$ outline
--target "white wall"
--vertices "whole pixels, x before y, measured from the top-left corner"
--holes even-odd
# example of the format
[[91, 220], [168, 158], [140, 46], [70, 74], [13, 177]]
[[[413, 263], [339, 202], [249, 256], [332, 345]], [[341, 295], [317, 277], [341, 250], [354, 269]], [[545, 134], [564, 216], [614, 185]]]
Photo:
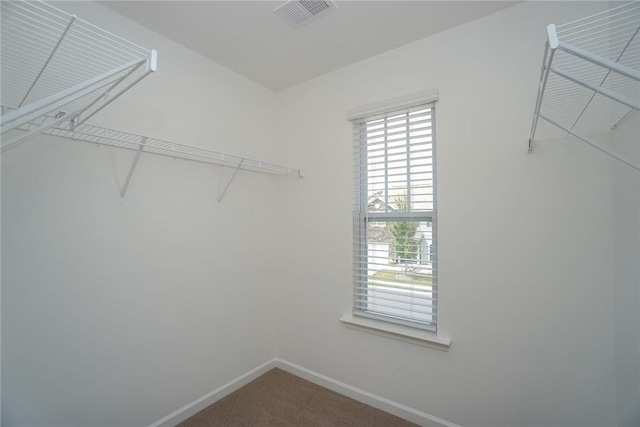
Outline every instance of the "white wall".
[[[305, 180], [277, 179], [241, 172], [220, 207], [215, 204], [221, 180], [219, 168], [149, 155], [142, 156], [123, 206], [117, 196], [134, 153], [45, 137], [24, 144], [2, 156], [2, 424], [9, 426], [45, 425], [140, 426], [149, 424], [275, 356], [384, 397], [459, 424], [473, 426], [604, 426], [633, 425], [637, 417], [639, 333], [638, 240], [624, 232], [638, 226], [637, 186], [620, 187], [627, 175], [599, 153], [572, 140], [540, 142], [533, 155], [525, 155], [546, 24], [585, 16], [604, 6], [600, 3], [546, 2], [520, 5], [275, 94], [93, 3], [59, 4], [90, 21], [160, 52], [159, 70], [95, 119], [96, 123], [161, 138], [305, 168]], [[435, 87], [442, 96], [437, 106], [440, 258], [440, 332], [454, 340], [446, 353], [344, 328], [338, 319], [350, 311], [352, 176], [350, 126], [344, 115], [349, 108]], [[618, 131], [615, 142], [624, 147], [635, 130], [630, 125]], [[247, 263], [247, 243], [254, 245], [253, 262]]]
[[[518, 6], [331, 73], [281, 93], [281, 123], [286, 161], [305, 167], [305, 186], [285, 182], [280, 191], [279, 231], [283, 236], [279, 289], [278, 356], [343, 382], [464, 426], [616, 426], [614, 331], [613, 257], [610, 159], [574, 140], [539, 142], [533, 155], [526, 154], [547, 23], [561, 23], [596, 12], [607, 4], [566, 2], [537, 2]], [[440, 89], [437, 115], [440, 290], [439, 331], [453, 340], [450, 351], [442, 352], [351, 330], [342, 326], [338, 318], [351, 311], [351, 266], [352, 153], [349, 124], [345, 118], [347, 109], [432, 88]]]
[[[146, 426], [275, 356], [275, 332], [273, 290], [275, 284], [276, 178], [240, 172], [220, 206], [216, 206], [221, 170], [213, 166], [142, 154], [123, 205], [119, 203], [119, 191], [135, 153], [44, 136], [26, 143], [2, 155], [2, 426]], [[132, 41], [159, 51], [159, 69], [91, 122], [147, 135], [274, 162], [276, 104], [275, 94], [128, 20], [95, 3], [79, 2], [59, 5]], [[223, 169], [225, 180], [232, 171]]]
[[[629, 427], [640, 425], [640, 262], [640, 188], [640, 173], [614, 160], [613, 165], [613, 221], [615, 264], [615, 349], [616, 396], [619, 426]], [[637, 164], [640, 160], [640, 114], [636, 113], [612, 133], [615, 150]]]

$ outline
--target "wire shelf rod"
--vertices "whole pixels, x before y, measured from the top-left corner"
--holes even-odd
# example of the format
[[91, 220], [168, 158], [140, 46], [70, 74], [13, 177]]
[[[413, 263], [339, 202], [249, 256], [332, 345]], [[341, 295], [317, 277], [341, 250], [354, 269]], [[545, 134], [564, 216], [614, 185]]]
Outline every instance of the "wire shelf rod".
[[558, 24], [558, 28], [567, 28], [586, 21], [591, 22], [597, 22], [601, 20], [606, 19], [610, 16], [616, 16], [621, 13], [625, 13], [627, 9], [633, 9], [637, 6], [633, 3], [628, 4], [622, 5], [611, 9], [599, 12], [595, 14], [572, 21], [559, 25]]
[[[98, 108], [82, 119], [80, 122], [81, 123], [92, 117], [104, 108], [114, 101], [125, 92], [149, 74], [152, 70], [146, 71], [146, 73], [139, 77], [107, 100]], [[135, 66], [130, 68], [123, 76], [114, 81], [112, 85], [106, 91], [105, 95], [111, 91], [119, 84], [126, 79], [140, 67], [143, 63], [140, 63]], [[85, 108], [83, 112], [88, 110], [96, 104], [102, 97], [98, 97]]]
[[63, 29], [66, 24], [72, 16], [66, 17], [59, 17], [55, 20], [43, 15], [38, 15], [31, 13], [26, 8], [20, 8], [20, 3], [8, 2], [3, 3], [4, 13], [11, 13], [11, 20], [6, 21], [21, 24], [21, 28], [30, 27], [37, 29], [40, 25], [45, 32], [48, 29], [58, 32]]
[[610, 21], [605, 22], [602, 26], [592, 27], [585, 26], [585, 29], [575, 30], [576, 29], [564, 30], [558, 29], [558, 36], [567, 42], [573, 44], [586, 43], [602, 39], [608, 36], [612, 38], [618, 37], [627, 33], [632, 32], [637, 23], [638, 18], [640, 15], [640, 7], [636, 10], [625, 14], [624, 18], [614, 22]]
[[633, 114], [636, 110], [632, 109], [630, 109], [627, 113], [622, 116], [611, 128], [612, 129], [614, 129], [621, 125], [622, 122], [624, 121]]
[[[560, 50], [556, 63], [561, 65], [566, 68], [571, 67], [578, 69], [593, 70], [601, 69], [600, 66], [578, 57], [574, 56]], [[614, 49], [599, 52], [594, 50], [589, 50], [594, 54], [604, 58], [608, 58], [611, 60], [615, 60], [620, 54], [627, 42], [624, 43]], [[628, 50], [625, 55], [618, 61], [622, 64], [625, 64], [633, 68], [638, 66], [638, 62], [639, 54]], [[635, 47], [635, 45], [632, 40], [632, 47]]]
[[[554, 100], [550, 100], [546, 102], [541, 111], [545, 111], [548, 113], [554, 112], [560, 114], [566, 113], [572, 111], [581, 111], [582, 109], [581, 105], [589, 100], [593, 91], [586, 91], [585, 89], [584, 95], [579, 97], [568, 98], [567, 100], [562, 99]], [[609, 105], [614, 103], [607, 98], [606, 100], [602, 99], [599, 102], [603, 103], [603, 105]], [[576, 105], [576, 103], [580, 103], [580, 105]]]
[[[90, 90], [91, 87], [116, 74], [136, 65], [136, 61], [128, 64], [125, 64], [117, 69], [96, 77], [89, 81], [70, 88], [62, 92], [54, 94], [31, 104], [19, 110], [14, 111], [3, 116], [1, 123], [3, 127], [10, 122], [11, 126], [4, 128], [2, 132], [12, 129], [30, 121], [30, 117], [43, 109], [50, 111], [57, 109], [60, 105], [64, 105], [81, 97], [86, 95], [88, 90], [93, 91], [98, 89]], [[98, 87], [104, 87], [107, 83]]]
[[26, 99], [27, 99], [33, 88], [37, 83], [45, 70], [49, 64], [69, 31], [74, 22], [76, 18], [75, 16], [72, 16], [67, 25], [60, 38], [48, 57], [45, 63], [38, 74], [28, 90], [27, 91], [19, 105], [21, 108]]
[[[125, 60], [130, 60], [133, 58], [139, 58], [145, 56], [143, 55], [122, 57], [122, 60], [116, 60], [102, 54], [97, 50], [88, 51], [79, 47], [75, 50], [69, 49], [69, 46], [65, 46], [57, 52], [56, 57], [68, 62], [73, 62], [75, 67], [75, 65], [87, 67], [92, 65], [95, 68], [100, 68], [104, 69], [121, 64]], [[32, 58], [41, 58], [38, 52], [46, 53], [50, 50], [37, 39], [34, 39], [32, 45], [26, 53], [23, 49], [16, 47], [12, 47], [12, 45], [7, 43], [3, 39], [3, 50], [7, 50], [15, 52], [17, 51], [28, 55]], [[26, 34], [22, 39], [23, 42], [32, 36]], [[67, 45], [70, 38], [66, 38]], [[98, 65], [102, 65], [102, 67], [95, 67]], [[81, 54], [80, 58], [77, 54]]]
[[[608, 40], [608, 39], [614, 41], [618, 39], [622, 39], [628, 37], [634, 30], [638, 23], [632, 21], [614, 29], [604, 28], [600, 31], [586, 32], [581, 35], [574, 35], [571, 37], [562, 37], [559, 33], [558, 37], [567, 43], [575, 45], [585, 45], [602, 42]], [[636, 17], [635, 21], [637, 21]]]
[[[565, 103], [579, 99], [587, 92], [583, 89], [573, 84], [555, 82], [555, 81], [548, 85], [549, 92], [554, 92], [549, 94], [548, 101], [544, 104], [549, 104], [555, 100], [565, 100]], [[586, 79], [580, 75], [580, 78], [592, 82], [594, 85], [618, 92], [626, 93], [631, 98], [636, 98], [640, 90], [640, 87], [632, 82], [617, 82], [611, 79], [601, 86], [599, 86], [593, 81], [596, 79]], [[571, 73], [571, 75], [578, 76], [577, 74]], [[603, 77], [603, 75], [598, 76]]]
[[545, 45], [545, 51], [543, 59], [543, 65], [539, 85], [537, 98], [534, 113], [534, 117], [529, 140], [529, 146], [528, 151], [532, 153], [533, 147], [533, 142], [537, 128], [539, 114], [544, 97], [546, 85], [547, 85], [550, 71], [550, 64], [552, 63], [556, 50], [557, 49], [551, 49], [548, 41]]
[[595, 34], [601, 32], [604, 30], [618, 31], [626, 25], [631, 24], [636, 17], [631, 9], [632, 14], [627, 11], [620, 11], [619, 13], [605, 17], [603, 19], [596, 21], [588, 22], [582, 25], [573, 27], [564, 27], [561, 25], [556, 26], [559, 36], [566, 39], [576, 36], [588, 35], [592, 30]]
[[124, 51], [126, 47], [117, 48], [106, 41], [93, 38], [94, 37], [89, 37], [84, 34], [79, 34], [75, 32], [71, 32], [69, 39], [69, 43], [72, 48], [77, 49], [81, 49], [88, 53], [95, 54], [109, 54], [113, 59], [125, 60], [130, 58], [143, 56], [148, 53], [148, 51], [142, 52], [132, 50], [128, 52]]
[[49, 31], [45, 25], [41, 27], [22, 22], [16, 19], [12, 20], [5, 19], [2, 24], [3, 24], [2, 32], [4, 33], [3, 37], [12, 37], [18, 39], [19, 37], [23, 41], [31, 41], [35, 47], [40, 47], [44, 43], [49, 43], [54, 46], [64, 29], [56, 28]]
[[[78, 24], [88, 33], [93, 34], [99, 38], [104, 40], [110, 45], [116, 45], [129, 50], [135, 50], [139, 53], [149, 52], [148, 50], [138, 45], [104, 29], [94, 25], [82, 19], [78, 18]], [[13, 6], [20, 7], [24, 10], [29, 10], [28, 7], [29, 6], [37, 10], [33, 12], [40, 18], [45, 18], [44, 15], [54, 16], [57, 16], [62, 19], [72, 16], [66, 12], [40, 1], [35, 2], [31, 1], [26, 2], [22, 1], [20, 2], [10, 2]], [[59, 14], [60, 15], [55, 15], [54, 12]]]
[[[591, 79], [600, 80], [609, 70], [601, 67], [597, 67], [583, 66], [579, 64], [558, 61], [558, 62], [552, 65], [555, 67], [560, 68], [566, 71], [584, 78]], [[629, 68], [634, 68], [630, 67], [626, 66]]]
[[[630, 40], [629, 38], [624, 38], [626, 39], [621, 41], [617, 46], [608, 45], [603, 47], [603, 49], [595, 49], [581, 48], [601, 57], [607, 58], [611, 60], [618, 57], [622, 49], [628, 44], [633, 44], [634, 40]], [[579, 64], [583, 66], [595, 66], [595, 64], [584, 63], [585, 59], [576, 56], [567, 52], [559, 52], [562, 54], [557, 57], [557, 62], [566, 63], [572, 63]], [[626, 61], [637, 56], [637, 53], [630, 51], [628, 52], [629, 58], [625, 58]]]
[[[116, 50], [102, 44], [92, 43], [89, 40], [71, 32], [69, 35], [65, 48], [70, 51], [75, 52], [80, 52], [83, 56], [77, 58], [83, 62], [88, 62], [97, 60], [109, 64], [119, 63], [148, 55], [149, 51], [142, 53], [125, 53], [120, 50]], [[91, 58], [87, 58], [86, 56], [91, 56]]]
[[148, 49], [141, 47], [134, 43], [125, 40], [111, 33], [104, 30], [100, 31], [96, 31], [96, 27], [86, 21], [82, 20], [79, 23], [79, 33], [80, 33], [96, 43], [110, 47], [112, 47], [116, 52], [127, 53], [133, 55], [139, 55], [149, 51]]
[[[640, 2], [636, 2], [561, 25], [548, 27], [548, 40], [546, 44], [529, 144], [529, 152], [531, 152], [539, 117], [570, 135], [586, 142], [575, 130], [578, 126], [590, 132], [610, 129], [615, 126], [631, 114], [628, 109], [640, 110], [640, 50], [636, 49], [640, 27]], [[558, 53], [555, 57], [551, 55], [557, 48]], [[555, 48], [549, 54], [549, 45]]]
[[[81, 123], [89, 119], [117, 99], [128, 90], [132, 87], [138, 83], [149, 74], [155, 71], [155, 63], [154, 56], [152, 53], [151, 66], [146, 60], [145, 62], [147, 65], [147, 69], [145, 73], [130, 83], [114, 95], [111, 96], [105, 103], [95, 110], [90, 114], [81, 120]], [[125, 79], [143, 63], [140, 63], [126, 75], [123, 79]], [[90, 107], [94, 105], [93, 102]]]
[[16, 8], [20, 8], [24, 10], [30, 11], [30, 13], [39, 14], [44, 17], [46, 14], [54, 19], [64, 19], [68, 17], [68, 13], [60, 9], [55, 8], [48, 5], [48, 7], [42, 7], [40, 3], [36, 2], [7, 2], [9, 6]]
[[540, 115], [540, 117], [571, 135], [577, 138], [600, 151], [610, 156], [635, 169], [640, 171], [640, 166], [630, 161], [610, 150], [590, 140], [559, 124], [554, 120], [543, 115]]
[[131, 50], [137, 52], [138, 54], [148, 52], [149, 50], [106, 30], [95, 25], [89, 22], [84, 20], [80, 20], [81, 25], [86, 27], [87, 31], [94, 34], [107, 42], [111, 45], [116, 46], [120, 46], [124, 49]]
[[[570, 129], [574, 129], [587, 110], [591, 104], [596, 95], [595, 90], [591, 97], [584, 107], [582, 111], [571, 127]], [[637, 27], [633, 35], [629, 41], [622, 50], [616, 60], [617, 63], [627, 50], [631, 43], [633, 39], [638, 33], [640, 30], [640, 26]], [[606, 74], [598, 86], [602, 87], [612, 72], [612, 70], [608, 70]]]
[[[48, 74], [37, 87], [40, 92], [55, 92], [66, 88], [78, 82], [83, 82], [94, 76], [105, 72], [105, 70], [97, 70], [93, 73], [70, 73], [66, 78], [54, 79]], [[60, 68], [55, 66], [50, 68], [52, 73], [59, 71], [61, 72], [65, 72], [64, 68]]]
[[[84, 81], [89, 78], [105, 71], [104, 69], [96, 69], [94, 73], [88, 70], [84, 72], [77, 71], [73, 72], [69, 72], [62, 66], [53, 64], [49, 69], [53, 75], [57, 75], [56, 72], [63, 74], [65, 78], [52, 79], [48, 74], [37, 87], [42, 91], [49, 90], [53, 92], [69, 87], [69, 85], [79, 81]], [[73, 67], [79, 69], [82, 67]]]
[[[82, 48], [87, 52], [91, 52], [90, 47], [94, 47], [96, 53], [108, 52], [112, 55], [118, 56], [122, 59], [146, 54], [148, 50], [135, 46], [135, 48], [117, 41], [118, 46], [114, 46], [113, 41], [107, 38], [100, 38], [98, 34], [94, 35], [88, 32], [81, 26], [87, 23], [76, 17], [76, 27], [69, 35], [69, 42], [72, 47], [78, 48]], [[11, 20], [7, 19], [2, 23], [17, 33], [25, 36], [29, 34], [35, 34], [39, 39], [46, 40], [55, 41], [60, 35], [64, 28], [64, 24], [51, 21], [51, 24], [43, 23], [35, 20], [37, 17], [23, 15], [19, 13], [14, 13]], [[68, 16], [72, 18], [73, 14]]]
[[[69, 69], [70, 62], [62, 63], [58, 61], [49, 65], [48, 69], [52, 71], [46, 75], [52, 74], [58, 77], [54, 80], [49, 77], [47, 80], [49, 85], [65, 86], [70, 82], [75, 82], [79, 80], [85, 80], [95, 75], [111, 69], [114, 67], [96, 67], [90, 68], [90, 64], [73, 64], [73, 68]], [[13, 62], [7, 61], [4, 65], [5, 70], [13, 68], [25, 70], [25, 68], [19, 64], [14, 64]], [[35, 59], [30, 63], [34, 64]]]
[[592, 92], [583, 87], [573, 83], [571, 85], [565, 84], [557, 86], [549, 84], [547, 88], [549, 93], [545, 100], [543, 107], [544, 108], [559, 104], [564, 105], [570, 105], [581, 100], [585, 100], [589, 98]]
[[[601, 69], [594, 64], [563, 52], [561, 54], [556, 62], [560, 64], [564, 67], [572, 67], [588, 69]], [[589, 51], [591, 52], [605, 58], [612, 58], [612, 61], [619, 56], [621, 52], [628, 43], [633, 45], [633, 41], [628, 41], [613, 49], [605, 51], [599, 52], [593, 50]], [[640, 54], [627, 50], [625, 55], [617, 61], [621, 63], [626, 63], [637, 64], [637, 58], [640, 58]]]
[[[20, 136], [15, 138], [2, 147], [0, 151], [4, 152], [20, 144], [33, 137], [46, 132], [53, 127], [69, 119], [64, 116], [46, 125], [44, 123], [45, 118], [43, 117], [43, 122], [39, 126], [32, 130]], [[74, 112], [75, 115], [78, 112]]]
[[115, 82], [122, 81], [122, 71], [112, 76], [101, 81], [96, 82], [88, 86], [77, 95], [72, 96], [66, 99], [66, 102], [63, 98], [56, 106], [49, 109], [37, 110], [38, 111], [42, 111], [49, 112], [63, 108], [67, 111], [76, 109], [73, 106], [79, 106], [79, 104], [83, 104], [87, 106], [95, 101], [96, 98], [99, 98], [104, 95], [106, 90], [105, 88]]
[[587, 23], [581, 27], [563, 28], [560, 24], [556, 27], [559, 36], [563, 38], [582, 37], [586, 34], [587, 36], [592, 31], [595, 33], [600, 33], [605, 30], [614, 32], [619, 31], [635, 21], [638, 14], [636, 10], [631, 10], [629, 11], [625, 11], [596, 23]]
[[632, 68], [622, 64], [594, 55], [589, 52], [573, 46], [562, 43], [561, 42], [558, 48], [574, 55], [601, 66], [610, 69], [615, 72], [638, 81], [640, 81], [640, 71], [635, 70]]
[[583, 48], [587, 47], [591, 50], [595, 45], [609, 41], [616, 41], [619, 39], [627, 39], [637, 26], [637, 23], [631, 22], [627, 25], [629, 26], [619, 28], [615, 30], [604, 29], [600, 31], [595, 31], [590, 33], [586, 33], [584, 36], [578, 37], [567, 37], [561, 38], [565, 43], [583, 47]]

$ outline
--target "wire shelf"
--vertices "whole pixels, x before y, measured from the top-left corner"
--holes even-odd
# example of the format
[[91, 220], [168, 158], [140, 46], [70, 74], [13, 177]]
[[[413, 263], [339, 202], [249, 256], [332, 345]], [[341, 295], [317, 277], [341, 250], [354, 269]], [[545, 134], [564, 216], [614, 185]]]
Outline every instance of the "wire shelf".
[[230, 167], [237, 167], [241, 169], [271, 174], [303, 176], [301, 170], [261, 161], [188, 145], [181, 144], [164, 140], [88, 124], [82, 124], [72, 130], [68, 128], [56, 127], [49, 130], [48, 134], [82, 141], [134, 150], [140, 149], [144, 152], [162, 155], [174, 158]]
[[41, 1], [1, 1], [1, 60], [2, 138], [1, 151], [4, 152], [37, 135], [43, 134], [127, 149], [136, 150], [135, 158], [121, 192], [123, 199], [139, 157], [142, 152], [235, 168], [233, 175], [218, 198], [220, 203], [239, 169], [270, 174], [304, 176], [300, 170], [238, 156], [89, 124], [87, 120], [150, 73], [156, 70], [157, 53], [134, 44]]
[[[41, 1], [19, 1], [1, 1], [1, 48], [0, 79], [2, 104], [4, 108], [1, 121], [3, 138], [10, 145], [16, 144], [45, 131], [50, 127], [65, 121], [73, 121], [77, 124], [84, 122], [156, 69], [157, 52], [139, 46]], [[29, 134], [19, 133], [19, 140], [6, 137], [27, 123], [32, 130]]]
[[534, 117], [529, 142], [529, 152], [533, 149], [534, 140], [571, 135], [639, 170], [639, 166], [622, 158], [607, 148], [590, 141], [585, 135], [611, 130], [632, 114], [640, 110], [640, 14], [640, 2], [635, 1], [594, 15], [558, 26], [549, 25]]
[[[230, 154], [164, 140], [124, 131], [83, 123], [72, 128], [72, 124], [66, 122], [60, 125], [50, 126], [43, 134], [102, 145], [110, 146], [166, 156], [174, 158], [211, 164], [276, 175], [289, 175], [303, 177], [302, 170], [279, 165]], [[29, 133], [43, 125], [39, 123], [27, 123], [14, 132]], [[38, 121], [48, 124], [56, 121], [56, 116], [43, 116]], [[7, 146], [3, 151], [8, 150], [14, 146]]]

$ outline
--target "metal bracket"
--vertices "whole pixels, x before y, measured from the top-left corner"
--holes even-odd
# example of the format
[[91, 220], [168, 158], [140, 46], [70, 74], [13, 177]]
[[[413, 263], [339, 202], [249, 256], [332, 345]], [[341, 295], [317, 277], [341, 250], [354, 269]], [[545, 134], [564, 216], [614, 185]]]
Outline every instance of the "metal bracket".
[[70, 121], [70, 127], [73, 128], [77, 116], [82, 110], [78, 110], [72, 113], [66, 113], [62, 112], [55, 116], [56, 120], [48, 124], [35, 129], [33, 129], [26, 133], [17, 136], [1, 147], [0, 151], [4, 152], [22, 143], [29, 139], [46, 132], [64, 122], [68, 120]]
[[245, 160], [243, 157], [237, 165], [231, 177], [225, 186], [221, 194], [219, 194], [217, 202], [219, 206], [223, 198], [236, 176], [238, 172]]
[[50, 54], [37, 76], [24, 96], [17, 108], [21, 108], [37, 83], [62, 43], [71, 28], [72, 25], [76, 19], [76, 15], [72, 15], [64, 31], [60, 37], [57, 43], [53, 49]]
[[136, 167], [141, 153], [147, 140], [147, 137], [143, 137], [141, 142], [136, 151], [136, 153], [125, 182], [121, 191], [120, 196], [123, 202], [126, 192], [134, 171]]
[[539, 116], [543, 119], [568, 133], [570, 135], [586, 143], [596, 149], [627, 165], [634, 169], [640, 171], [640, 165], [628, 160], [612, 151], [604, 147], [599, 144], [588, 139], [567, 128], [547, 117], [541, 114]]

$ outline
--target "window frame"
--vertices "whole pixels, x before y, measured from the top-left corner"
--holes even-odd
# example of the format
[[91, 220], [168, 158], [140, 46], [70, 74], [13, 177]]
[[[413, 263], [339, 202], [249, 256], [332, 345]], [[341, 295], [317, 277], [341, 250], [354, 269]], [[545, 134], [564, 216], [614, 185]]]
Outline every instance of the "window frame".
[[[356, 184], [354, 199], [353, 268], [354, 272], [353, 287], [352, 316], [347, 316], [342, 319], [348, 327], [369, 328], [378, 324], [387, 324], [392, 327], [372, 328], [385, 330], [383, 335], [397, 334], [397, 327], [414, 331], [408, 334], [412, 342], [416, 339], [414, 332], [421, 333], [437, 334], [438, 320], [438, 276], [437, 271], [438, 251], [437, 215], [436, 126], [436, 101], [438, 101], [438, 90], [431, 90], [356, 109], [350, 110], [346, 117], [352, 122], [354, 149], [359, 160], [354, 169]], [[362, 265], [356, 257], [358, 253], [365, 259], [364, 270], [368, 272], [369, 254], [369, 243], [367, 237], [367, 228], [372, 223], [384, 221], [407, 221], [405, 220], [421, 221], [431, 225], [431, 245], [429, 245], [429, 257], [432, 261], [432, 295], [435, 299], [431, 308], [432, 322], [410, 320], [365, 309], [357, 297], [361, 292], [362, 280], [357, 277], [362, 274]], [[432, 210], [411, 211], [408, 199], [408, 212], [388, 212], [385, 206], [385, 212], [371, 212], [368, 207], [369, 198], [368, 189], [368, 161], [367, 157], [368, 139], [360, 128], [374, 117], [390, 117], [407, 112], [415, 107], [431, 107], [431, 152], [432, 205]], [[450, 339], [426, 339], [441, 349], [449, 348]], [[385, 159], [384, 176], [388, 180], [388, 159]], [[411, 188], [411, 172], [407, 171], [407, 188]], [[388, 202], [389, 195], [388, 190], [385, 194], [385, 202]], [[365, 287], [369, 276], [364, 279]]]

